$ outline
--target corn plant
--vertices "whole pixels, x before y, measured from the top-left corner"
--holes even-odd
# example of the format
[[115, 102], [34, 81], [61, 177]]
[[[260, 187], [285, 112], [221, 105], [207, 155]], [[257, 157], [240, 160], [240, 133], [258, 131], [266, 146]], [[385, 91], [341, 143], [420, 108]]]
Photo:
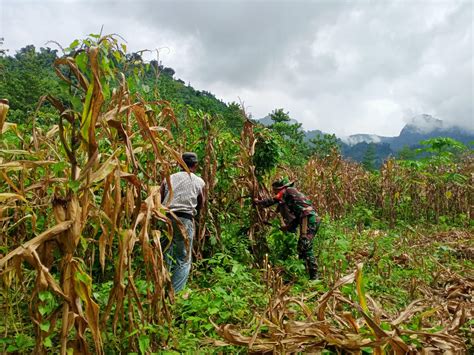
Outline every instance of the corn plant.
[[[58, 348], [62, 354], [74, 351], [85, 353], [91, 352], [104, 353], [104, 327], [109, 326], [127, 340], [120, 345], [130, 351], [141, 349], [147, 344], [146, 324], [164, 325], [170, 320], [169, 302], [173, 296], [163, 261], [160, 239], [162, 235], [171, 235], [171, 224], [166, 215], [166, 206], [161, 205], [159, 186], [161, 180], [168, 179], [172, 160], [184, 166], [179, 153], [170, 145], [172, 138], [168, 128], [176, 120], [167, 102], [144, 102], [130, 84], [137, 86], [136, 77], [127, 78], [127, 63], [124, 46], [113, 36], [92, 36], [82, 41], [74, 41], [63, 56], [55, 61], [55, 71], [63, 83], [66, 100], [48, 96], [43, 97], [40, 103], [51, 105], [58, 110], [57, 123], [49, 127], [33, 127], [33, 132], [14, 132], [16, 136], [2, 142], [1, 176], [4, 182], [2, 190], [2, 232], [11, 247], [18, 246], [0, 259], [0, 267], [8, 308], [13, 306], [7, 294], [19, 287], [30, 292], [30, 311], [36, 334], [35, 352], [45, 352], [46, 348]], [[112, 284], [105, 307], [100, 307], [93, 293], [96, 279], [106, 277], [113, 274]], [[10, 308], [5, 327], [7, 334], [15, 329], [14, 318], [26, 320]], [[46, 313], [41, 310], [49, 293], [53, 295], [56, 306]], [[17, 283], [34, 270], [34, 281], [28, 285]], [[137, 279], [144, 285], [140, 290], [137, 286]], [[10, 141], [18, 142], [19, 148], [12, 146]], [[137, 258], [143, 261], [141, 266], [136, 265]]]

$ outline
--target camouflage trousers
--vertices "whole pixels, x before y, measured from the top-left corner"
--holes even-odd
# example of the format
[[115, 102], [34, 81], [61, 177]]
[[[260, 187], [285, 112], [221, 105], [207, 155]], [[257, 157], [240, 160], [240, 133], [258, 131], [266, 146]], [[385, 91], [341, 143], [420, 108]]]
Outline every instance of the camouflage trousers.
[[320, 222], [320, 218], [314, 215], [310, 215], [302, 219], [300, 227], [300, 235], [297, 246], [298, 254], [299, 258], [305, 262], [306, 271], [307, 271], [310, 279], [317, 279], [317, 263], [316, 258], [314, 254], [314, 245], [313, 241], [316, 234], [319, 228]]

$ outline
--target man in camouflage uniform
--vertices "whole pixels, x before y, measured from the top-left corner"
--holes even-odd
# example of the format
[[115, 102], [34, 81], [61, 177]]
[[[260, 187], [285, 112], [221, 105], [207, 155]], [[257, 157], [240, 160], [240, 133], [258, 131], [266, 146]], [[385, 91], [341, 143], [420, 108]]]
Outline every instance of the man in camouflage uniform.
[[295, 232], [300, 225], [300, 234], [298, 242], [298, 255], [300, 259], [305, 261], [305, 266], [311, 280], [317, 279], [317, 264], [313, 249], [313, 240], [317, 231], [318, 231], [321, 219], [317, 214], [310, 200], [304, 194], [299, 191], [286, 179], [281, 179], [274, 182], [272, 186], [275, 197], [261, 200], [255, 198], [254, 202], [259, 206], [267, 207], [278, 204], [278, 211], [282, 216], [285, 224], [281, 229], [284, 231]]

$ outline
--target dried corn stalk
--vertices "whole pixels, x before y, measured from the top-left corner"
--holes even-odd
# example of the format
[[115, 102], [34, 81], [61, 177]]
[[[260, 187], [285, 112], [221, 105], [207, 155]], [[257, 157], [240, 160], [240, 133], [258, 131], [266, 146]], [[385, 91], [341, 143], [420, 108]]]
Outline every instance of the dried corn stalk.
[[[8, 237], [13, 234], [15, 238], [9, 238], [10, 246], [18, 246], [0, 260], [0, 270], [3, 288], [21, 287], [16, 281], [22, 277], [24, 263], [28, 263], [35, 270], [36, 278], [31, 292], [30, 311], [36, 330], [36, 353], [45, 352], [43, 340], [55, 332], [59, 334], [61, 354], [65, 354], [72, 350], [81, 353], [103, 353], [102, 327], [111, 324], [114, 330], [124, 335], [147, 323], [162, 325], [170, 321], [169, 301], [174, 300], [169, 278], [164, 265], [160, 239], [161, 235], [171, 235], [171, 222], [166, 216], [167, 208], [161, 205], [158, 183], [168, 177], [172, 159], [184, 165], [179, 153], [170, 144], [171, 136], [167, 128], [176, 120], [167, 102], [145, 103], [129, 89], [124, 75], [112, 60], [123, 60], [124, 56], [116, 39], [111, 35], [95, 40], [89, 39], [70, 54], [55, 61], [55, 69], [58, 76], [70, 86], [71, 102], [65, 102], [50, 96], [45, 96], [40, 103], [48, 102], [58, 110], [58, 123], [47, 131], [37, 127], [33, 128], [33, 141], [17, 150], [7, 149], [0, 163], [0, 176], [6, 183], [0, 193], [2, 234]], [[109, 293], [107, 306], [101, 309], [91, 290], [100, 276], [100, 270], [114, 273], [112, 288]], [[46, 291], [53, 291], [59, 306], [48, 314], [38, 311], [41, 305], [40, 294]], [[139, 332], [134, 332], [128, 339], [128, 351], [138, 351]], [[136, 278], [147, 284], [145, 294], [137, 289]], [[144, 263], [139, 267], [133, 261], [141, 257]], [[7, 319], [6, 332], [10, 331], [12, 326]], [[35, 222], [42, 220], [40, 228]]]
[[[289, 285], [283, 288], [281, 278], [266, 261], [264, 272], [264, 279], [272, 291], [272, 295], [266, 311], [263, 315], [257, 315], [254, 329], [239, 330], [230, 324], [218, 325], [213, 323], [217, 332], [225, 341], [214, 341], [216, 346], [235, 345], [247, 347], [250, 352], [271, 353], [316, 352], [329, 348], [338, 351], [360, 352], [365, 348], [372, 348], [376, 354], [386, 352], [400, 354], [418, 351], [430, 352], [437, 351], [466, 352], [466, 346], [456, 331], [466, 320], [465, 306], [459, 305], [456, 312], [449, 314], [443, 319], [444, 329], [436, 332], [427, 332], [422, 329], [415, 331], [403, 329], [400, 325], [409, 320], [415, 315], [428, 316], [432, 302], [429, 298], [412, 303], [394, 319], [387, 318], [375, 301], [365, 294], [361, 286], [362, 264], [358, 265], [357, 270], [336, 281], [333, 287], [314, 302], [309, 301], [319, 294], [315, 293], [301, 298], [288, 296]], [[351, 301], [342, 295], [339, 290], [340, 286], [356, 282], [358, 302]], [[402, 336], [416, 337], [422, 346], [415, 348], [402, 340]], [[467, 287], [472, 293], [472, 283]], [[388, 325], [392, 330], [384, 330]], [[261, 330], [262, 326], [266, 328], [265, 332]]]

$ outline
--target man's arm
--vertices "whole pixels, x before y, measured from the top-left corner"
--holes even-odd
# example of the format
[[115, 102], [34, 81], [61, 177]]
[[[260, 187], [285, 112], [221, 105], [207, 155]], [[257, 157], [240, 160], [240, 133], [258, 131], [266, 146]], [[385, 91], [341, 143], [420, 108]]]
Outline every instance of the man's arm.
[[197, 204], [196, 209], [198, 216], [200, 212], [200, 211], [204, 204], [207, 198], [207, 190], [205, 184], [197, 198]]
[[163, 203], [165, 199], [165, 196], [167, 192], [166, 183], [167, 182], [163, 181], [160, 187], [161, 203]]
[[253, 200], [255, 204], [264, 207], [269, 207], [279, 202], [277, 199], [273, 198], [269, 198], [267, 199], [261, 199], [263, 200], [255, 199]]

